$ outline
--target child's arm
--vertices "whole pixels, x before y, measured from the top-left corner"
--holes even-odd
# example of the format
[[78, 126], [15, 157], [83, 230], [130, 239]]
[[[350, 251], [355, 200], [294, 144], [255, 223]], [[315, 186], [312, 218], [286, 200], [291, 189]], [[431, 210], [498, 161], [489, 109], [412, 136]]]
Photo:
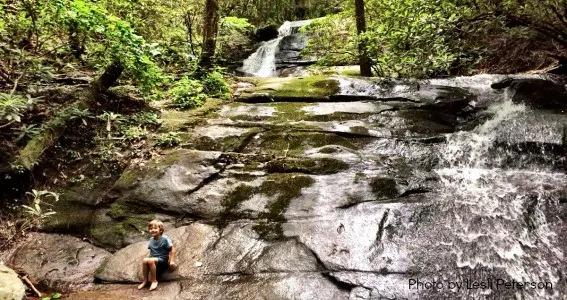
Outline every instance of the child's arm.
[[170, 267], [174, 267], [176, 266], [174, 262], [174, 248], [175, 247], [171, 246], [169, 254], [169, 265]]

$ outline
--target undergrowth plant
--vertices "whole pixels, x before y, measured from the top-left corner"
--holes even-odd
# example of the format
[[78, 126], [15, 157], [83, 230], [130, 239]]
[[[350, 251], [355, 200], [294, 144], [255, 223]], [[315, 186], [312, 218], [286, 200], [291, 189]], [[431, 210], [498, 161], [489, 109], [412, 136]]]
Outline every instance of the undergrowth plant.
[[46, 209], [42, 206], [46, 205], [50, 205], [45, 202], [49, 196], [55, 201], [58, 201], [60, 195], [57, 193], [45, 190], [38, 190], [32, 189], [32, 192], [26, 192], [27, 195], [31, 196], [32, 200], [30, 205], [22, 205], [25, 211], [29, 218], [25, 222], [21, 229], [25, 230], [35, 228], [40, 228], [43, 220], [57, 213], [51, 209]]
[[207, 96], [204, 92], [204, 88], [203, 84], [199, 81], [195, 79], [191, 79], [186, 76], [174, 83], [172, 87], [168, 91], [168, 95], [171, 99], [172, 106], [177, 107], [183, 109], [194, 108], [202, 105], [207, 98]]
[[22, 96], [17, 94], [9, 93], [0, 93], [0, 128], [5, 127], [15, 122], [21, 122], [21, 118], [24, 112], [33, 108], [33, 107], [39, 100], [33, 98], [29, 96]]
[[181, 140], [178, 132], [170, 132], [159, 135], [156, 141], [155, 145], [162, 148], [170, 148], [179, 145], [181, 142]]

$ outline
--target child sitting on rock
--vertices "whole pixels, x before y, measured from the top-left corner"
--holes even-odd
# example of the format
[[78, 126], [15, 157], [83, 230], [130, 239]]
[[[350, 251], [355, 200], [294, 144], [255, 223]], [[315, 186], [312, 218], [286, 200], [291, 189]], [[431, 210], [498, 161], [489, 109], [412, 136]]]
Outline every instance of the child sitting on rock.
[[138, 286], [138, 290], [144, 288], [148, 282], [148, 272], [151, 272], [151, 280], [150, 291], [155, 290], [158, 284], [157, 278], [157, 274], [159, 274], [169, 267], [175, 268], [174, 257], [174, 249], [172, 241], [169, 237], [163, 234], [164, 229], [162, 221], [157, 220], [152, 220], [148, 225], [148, 231], [151, 236], [149, 239], [148, 249], [150, 249], [150, 257], [143, 258], [143, 282]]

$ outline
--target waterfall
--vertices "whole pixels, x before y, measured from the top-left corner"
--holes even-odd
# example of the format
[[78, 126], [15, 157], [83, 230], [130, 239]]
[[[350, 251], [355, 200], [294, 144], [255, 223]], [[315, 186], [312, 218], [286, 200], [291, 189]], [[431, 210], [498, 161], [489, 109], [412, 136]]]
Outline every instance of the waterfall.
[[242, 72], [260, 77], [268, 77], [275, 76], [276, 66], [276, 58], [275, 58], [281, 40], [285, 37], [298, 32], [299, 28], [309, 24], [312, 20], [304, 20], [298, 21], [291, 22], [287, 21], [282, 24], [278, 30], [278, 37], [269, 41], [265, 42], [248, 58], [243, 63]]
[[[459, 132], [448, 135], [446, 144], [439, 150], [440, 166], [435, 172], [440, 176], [443, 186], [440, 192], [438, 224], [452, 234], [443, 236], [443, 243], [448, 244], [456, 259], [456, 267], [462, 270], [491, 270], [490, 274], [502, 274], [507, 281], [526, 282], [551, 282], [555, 287], [561, 284], [560, 266], [564, 254], [556, 242], [556, 236], [549, 224], [544, 211], [547, 205], [559, 201], [553, 193], [553, 187], [562, 187], [567, 179], [564, 173], [559, 173], [548, 170], [538, 170], [528, 166], [513, 168], [503, 168], [501, 154], [495, 153], [492, 148], [500, 134], [515, 130], [511, 121], [521, 117], [527, 113], [526, 106], [514, 104], [509, 99], [490, 108], [493, 115], [491, 119], [470, 132]], [[558, 289], [551, 290], [539, 289], [515, 290], [515, 299], [563, 299]], [[499, 291], [487, 290], [476, 290], [472, 296], [476, 299], [484, 299], [489, 295]]]

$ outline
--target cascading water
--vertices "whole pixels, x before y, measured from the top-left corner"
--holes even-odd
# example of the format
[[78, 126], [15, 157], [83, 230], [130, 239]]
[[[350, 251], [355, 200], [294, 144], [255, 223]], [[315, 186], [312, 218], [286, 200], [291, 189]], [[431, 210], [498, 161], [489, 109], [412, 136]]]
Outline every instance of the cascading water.
[[[493, 151], [495, 141], [504, 133], [517, 130], [511, 121], [520, 118], [529, 112], [525, 106], [513, 104], [510, 99], [489, 108], [494, 117], [470, 132], [459, 132], [448, 135], [446, 144], [439, 151], [440, 167], [435, 171], [440, 177], [443, 185], [440, 192], [439, 213], [436, 223], [444, 228], [439, 230], [452, 233], [440, 236], [442, 241], [454, 255], [458, 270], [487, 270], [492, 278], [493, 284], [498, 279], [507, 281], [543, 283], [551, 283], [556, 289], [536, 288], [512, 289], [509, 294], [518, 299], [565, 299], [559, 287], [561, 279], [561, 266], [564, 253], [557, 245], [555, 232], [550, 228], [545, 211], [546, 205], [559, 201], [554, 189], [564, 189], [567, 178], [566, 174], [529, 166], [521, 166], [510, 168], [503, 164], [503, 158], [501, 153]], [[476, 289], [468, 292], [470, 299], [502, 299], [501, 290], [496, 290], [492, 289]], [[458, 273], [445, 275], [451, 277], [464, 276]], [[486, 282], [487, 278], [477, 279]]]
[[279, 44], [283, 38], [297, 32], [298, 28], [309, 24], [311, 20], [305, 20], [301, 21], [296, 21], [292, 22], [286, 21], [282, 25], [278, 30], [279, 33], [277, 38], [263, 43], [252, 55], [243, 62], [242, 72], [260, 77], [268, 77], [275, 76], [276, 66], [276, 54], [279, 48]]

